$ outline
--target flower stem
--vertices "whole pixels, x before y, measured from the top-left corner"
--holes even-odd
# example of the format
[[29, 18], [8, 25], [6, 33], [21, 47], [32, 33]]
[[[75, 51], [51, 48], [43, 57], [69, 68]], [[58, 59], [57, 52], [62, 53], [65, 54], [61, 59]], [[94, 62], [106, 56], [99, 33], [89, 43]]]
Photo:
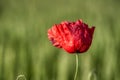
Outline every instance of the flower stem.
[[95, 72], [96, 71], [92, 71], [89, 73], [88, 80], [97, 80], [97, 76]]
[[77, 79], [78, 69], [78, 57], [79, 59], [78, 54], [76, 54], [76, 68], [75, 72], [74, 79], [75, 80]]
[[[21, 80], [22, 79], [22, 80], [26, 80], [26, 77], [24, 75], [19, 75], [19, 76], [18, 75], [16, 80]], [[23, 78], [23, 79], [22, 78]]]

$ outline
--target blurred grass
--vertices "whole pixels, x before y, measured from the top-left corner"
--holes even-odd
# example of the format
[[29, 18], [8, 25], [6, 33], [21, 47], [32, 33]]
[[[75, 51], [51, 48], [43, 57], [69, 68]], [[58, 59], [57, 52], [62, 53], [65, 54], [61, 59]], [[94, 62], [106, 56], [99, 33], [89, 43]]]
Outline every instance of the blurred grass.
[[87, 23], [91, 26], [93, 25], [96, 26], [94, 38], [92, 45], [88, 52], [84, 54], [80, 54], [79, 65], [79, 73], [78, 80], [88, 80], [88, 75], [89, 75], [91, 71], [95, 70], [96, 75], [98, 80], [120, 80], [120, 63], [119, 61], [120, 51], [119, 47], [120, 43], [120, 36], [119, 38], [120, 30], [120, 23], [119, 25], [120, 17], [119, 0], [63, 0], [27, 0], [0, 0], [0, 80], [14, 80], [16, 79], [18, 75], [24, 74], [26, 76], [27, 80], [73, 80], [74, 73], [75, 69], [75, 55], [70, 55], [66, 52], [57, 48], [53, 47], [47, 38], [47, 31], [52, 25], [56, 23], [61, 23], [59, 22], [67, 20], [70, 21], [75, 21], [78, 19], [83, 19], [83, 21]]

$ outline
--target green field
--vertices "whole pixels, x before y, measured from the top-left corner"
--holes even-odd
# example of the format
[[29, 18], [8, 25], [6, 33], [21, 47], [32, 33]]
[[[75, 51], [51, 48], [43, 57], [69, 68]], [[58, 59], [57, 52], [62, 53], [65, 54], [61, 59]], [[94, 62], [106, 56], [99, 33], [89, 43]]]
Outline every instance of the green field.
[[[66, 20], [69, 21], [75, 21], [79, 19], [81, 19], [90, 26], [94, 25], [96, 27], [95, 30], [93, 42], [89, 50], [84, 54], [80, 54], [79, 57], [79, 70], [77, 78], [77, 80], [89, 80], [89, 76], [91, 73], [96, 75], [97, 79], [98, 80], [120, 80], [120, 44], [120, 1], [118, 0], [0, 0], [0, 80], [16, 80], [17, 76], [21, 75], [25, 76], [27, 80], [73, 80], [75, 69], [75, 55], [69, 54], [63, 50], [53, 47], [47, 37], [47, 31], [52, 25], [56, 23], [57, 24], [61, 22]], [[92, 79], [91, 80], [96, 80], [94, 79], [90, 78]]]

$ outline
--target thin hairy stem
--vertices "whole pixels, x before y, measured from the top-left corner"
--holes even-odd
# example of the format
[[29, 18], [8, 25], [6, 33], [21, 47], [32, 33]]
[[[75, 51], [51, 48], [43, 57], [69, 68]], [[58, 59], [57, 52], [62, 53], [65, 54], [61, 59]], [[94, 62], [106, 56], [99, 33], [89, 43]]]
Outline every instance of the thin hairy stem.
[[96, 71], [91, 71], [88, 76], [88, 80], [97, 80], [97, 76], [95, 72]]
[[74, 79], [75, 80], [77, 79], [78, 69], [78, 54], [76, 54], [76, 68], [75, 72]]
[[24, 75], [20, 75], [16, 77], [18, 78], [15, 80], [21, 80], [22, 77], [22, 80], [26, 80], [26, 77]]

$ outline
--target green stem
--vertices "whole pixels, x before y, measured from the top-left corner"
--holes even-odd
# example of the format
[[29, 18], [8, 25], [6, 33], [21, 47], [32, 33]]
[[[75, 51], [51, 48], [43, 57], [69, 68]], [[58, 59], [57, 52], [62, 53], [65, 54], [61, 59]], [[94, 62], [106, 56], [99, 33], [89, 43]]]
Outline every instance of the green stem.
[[75, 80], [77, 79], [78, 69], [78, 57], [79, 59], [78, 54], [76, 54], [76, 68], [75, 72], [74, 79]]
[[26, 80], [26, 77], [23, 75], [19, 75], [16, 80], [21, 80], [22, 77], [24, 79], [22, 80]]
[[97, 80], [97, 76], [95, 72], [96, 71], [92, 71], [89, 73], [88, 80]]

